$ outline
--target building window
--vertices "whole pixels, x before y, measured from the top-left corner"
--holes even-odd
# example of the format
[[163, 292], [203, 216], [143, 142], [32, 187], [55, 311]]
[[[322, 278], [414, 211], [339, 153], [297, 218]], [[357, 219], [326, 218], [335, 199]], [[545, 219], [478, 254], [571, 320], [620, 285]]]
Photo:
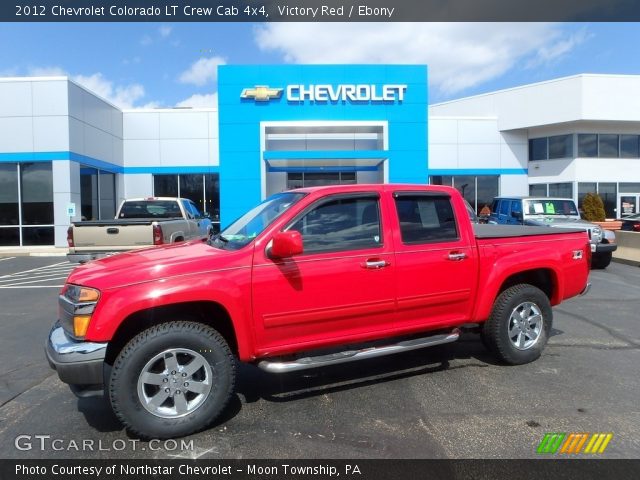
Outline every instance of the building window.
[[583, 200], [588, 193], [597, 193], [597, 183], [593, 182], [579, 182], [578, 185], [578, 206], [581, 208]]
[[566, 198], [573, 198], [573, 184], [569, 182], [565, 183], [552, 183], [548, 185], [548, 192], [549, 197]]
[[37, 163], [10, 163], [0, 165], [0, 245], [4, 246], [37, 245], [54, 245], [54, 227], [53, 184], [52, 167], [50, 162], [39, 162]]
[[430, 176], [429, 184], [436, 185], [452, 186], [456, 188], [472, 207], [474, 211], [478, 214], [485, 205], [490, 206], [494, 197], [499, 196], [499, 176], [490, 175], [474, 176], [463, 176]]
[[287, 175], [287, 188], [289, 190], [298, 188], [329, 185], [343, 185], [356, 184], [356, 172], [307, 172], [301, 173], [289, 172]]
[[552, 136], [548, 138], [548, 158], [550, 159], [569, 158], [573, 156], [573, 135], [561, 135], [557, 136]]
[[544, 160], [548, 158], [548, 141], [546, 137], [542, 138], [533, 139], [529, 140], [529, 160]]
[[620, 193], [640, 193], [640, 183], [634, 183], [626, 182], [624, 183], [620, 183], [618, 184]]
[[220, 211], [219, 194], [219, 174], [187, 174], [181, 175], [165, 174], [153, 175], [154, 187], [153, 195], [157, 197], [175, 197], [186, 198], [194, 202], [200, 211], [210, 214], [211, 219], [215, 222], [219, 220]]
[[93, 168], [85, 165], [80, 165], [80, 172], [81, 215], [83, 220], [94, 220], [111, 219], [115, 218], [116, 210], [115, 174]]
[[597, 134], [578, 134], [578, 157], [598, 157], [598, 143]]
[[598, 156], [602, 158], [619, 158], [619, 136], [614, 134], [599, 134], [598, 137]]
[[547, 197], [547, 185], [545, 184], [530, 184], [529, 187], [529, 195], [533, 197]]
[[604, 204], [605, 213], [607, 218], [616, 218], [617, 188], [616, 183], [598, 183], [598, 193], [602, 199]]
[[620, 158], [636, 158], [640, 157], [640, 136], [636, 135], [620, 135]]

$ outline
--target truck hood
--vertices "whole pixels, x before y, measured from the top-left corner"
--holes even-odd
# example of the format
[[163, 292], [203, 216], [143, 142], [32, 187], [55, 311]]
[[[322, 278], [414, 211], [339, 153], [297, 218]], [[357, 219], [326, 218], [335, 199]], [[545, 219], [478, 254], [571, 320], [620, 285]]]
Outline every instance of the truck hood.
[[192, 274], [237, 266], [241, 266], [238, 262], [239, 258], [248, 258], [247, 254], [239, 251], [230, 251], [212, 247], [201, 241], [195, 241], [142, 249], [118, 254], [101, 259], [89, 262], [74, 269], [67, 279], [68, 283], [93, 287], [100, 290], [104, 290], [181, 275]]

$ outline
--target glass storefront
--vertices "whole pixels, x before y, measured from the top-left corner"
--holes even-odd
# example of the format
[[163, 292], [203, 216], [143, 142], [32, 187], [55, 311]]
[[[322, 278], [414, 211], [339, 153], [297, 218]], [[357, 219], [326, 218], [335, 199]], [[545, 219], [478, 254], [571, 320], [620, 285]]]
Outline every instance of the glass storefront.
[[287, 173], [287, 189], [289, 190], [298, 188], [331, 185], [339, 185], [356, 184], [356, 172], [316, 172], [294, 173]]
[[82, 220], [98, 220], [111, 219], [115, 218], [116, 208], [115, 174], [93, 168], [81, 164], [80, 169], [81, 214]]
[[490, 207], [494, 197], [499, 196], [499, 176], [495, 175], [485, 175], [471, 176], [467, 175], [455, 176], [446, 175], [444, 176], [430, 176], [430, 184], [452, 186], [457, 189], [472, 207], [478, 215], [485, 206]]
[[0, 245], [4, 246], [37, 245], [54, 245], [54, 216], [52, 167], [50, 162], [33, 163], [6, 163], [0, 164]]
[[177, 197], [186, 198], [192, 200], [201, 212], [209, 213], [214, 222], [219, 219], [220, 207], [219, 178], [218, 174], [159, 174], [153, 176], [154, 188], [153, 195], [157, 197]]

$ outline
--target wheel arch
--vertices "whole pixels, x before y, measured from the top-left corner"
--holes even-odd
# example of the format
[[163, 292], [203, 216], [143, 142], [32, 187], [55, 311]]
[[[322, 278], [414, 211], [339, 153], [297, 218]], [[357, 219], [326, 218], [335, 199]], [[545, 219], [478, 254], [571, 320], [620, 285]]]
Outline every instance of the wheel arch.
[[217, 330], [227, 342], [234, 355], [239, 356], [240, 347], [231, 316], [224, 306], [216, 302], [210, 301], [194, 301], [153, 307], [137, 311], [126, 317], [120, 324], [108, 344], [105, 359], [105, 364], [112, 365], [121, 350], [131, 338], [150, 327], [179, 319], [195, 321], [209, 326]]

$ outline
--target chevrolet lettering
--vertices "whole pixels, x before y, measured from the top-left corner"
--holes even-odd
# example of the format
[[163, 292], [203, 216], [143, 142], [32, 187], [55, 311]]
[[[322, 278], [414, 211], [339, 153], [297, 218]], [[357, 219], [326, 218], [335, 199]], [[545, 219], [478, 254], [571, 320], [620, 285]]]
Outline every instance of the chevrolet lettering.
[[344, 102], [348, 101], [355, 102], [402, 102], [408, 85], [395, 84], [378, 86], [379, 85], [361, 84], [343, 84], [335, 86], [331, 85], [317, 84], [319, 85], [287, 85], [287, 101], [303, 101], [307, 100], [315, 102], [336, 102], [340, 101]]

